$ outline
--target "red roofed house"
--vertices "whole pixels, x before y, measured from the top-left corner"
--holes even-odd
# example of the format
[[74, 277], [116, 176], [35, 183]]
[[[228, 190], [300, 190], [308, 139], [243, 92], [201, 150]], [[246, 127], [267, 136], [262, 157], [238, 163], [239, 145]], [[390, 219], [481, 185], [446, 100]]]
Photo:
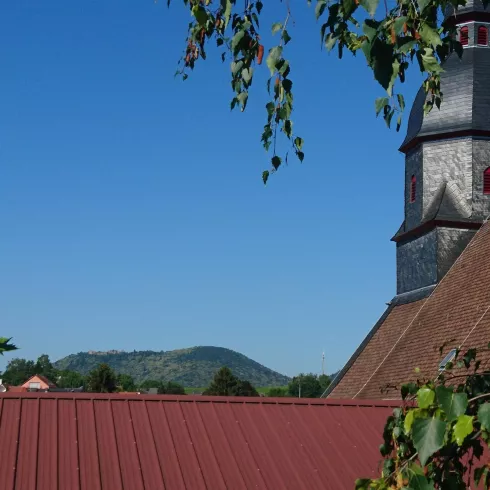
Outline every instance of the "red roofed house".
[[49, 380], [45, 376], [39, 375], [34, 375], [25, 382], [21, 387], [27, 390], [47, 390], [51, 388], [56, 388], [56, 385]]
[[[442, 358], [450, 359], [456, 348], [485, 347], [490, 339], [490, 223], [486, 223], [490, 214], [490, 101], [488, 89], [490, 85], [490, 45], [479, 43], [476, 33], [483, 29], [488, 37], [490, 11], [478, 0], [469, 0], [466, 5], [451, 13], [451, 21], [468, 26], [462, 59], [454, 52], [445, 63], [440, 85], [445, 98], [440, 109], [424, 114], [425, 92], [421, 89], [416, 98], [409, 119], [407, 135], [400, 150], [405, 153], [405, 219], [392, 240], [396, 242], [397, 270], [397, 293], [380, 319], [330, 386], [327, 395], [334, 398], [397, 398], [400, 384], [415, 377], [414, 368], [421, 368], [418, 376], [433, 378], [437, 376]], [[438, 349], [447, 343], [441, 357]]]
[[2, 490], [181, 490], [314, 489], [351, 490], [357, 478], [379, 475], [381, 458], [378, 449], [384, 424], [397, 402], [338, 401], [321, 399], [290, 399], [120, 394], [57, 393], [45, 392], [12, 394], [7, 392], [0, 395], [0, 478]]

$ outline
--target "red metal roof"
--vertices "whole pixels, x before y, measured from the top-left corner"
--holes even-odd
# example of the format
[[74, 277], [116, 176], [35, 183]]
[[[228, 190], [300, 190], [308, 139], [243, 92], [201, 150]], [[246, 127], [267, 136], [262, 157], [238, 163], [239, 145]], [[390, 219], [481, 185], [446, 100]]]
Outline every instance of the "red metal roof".
[[380, 456], [378, 450], [385, 421], [395, 404], [387, 402], [251, 398], [87, 394], [59, 393], [6, 393], [0, 395], [0, 477], [2, 490], [79, 490], [234, 489], [352, 489], [356, 478], [378, 474]]

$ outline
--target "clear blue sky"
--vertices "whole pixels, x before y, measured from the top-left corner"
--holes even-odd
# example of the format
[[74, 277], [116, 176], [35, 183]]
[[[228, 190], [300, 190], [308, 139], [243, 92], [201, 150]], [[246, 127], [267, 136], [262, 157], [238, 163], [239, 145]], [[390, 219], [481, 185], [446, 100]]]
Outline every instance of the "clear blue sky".
[[[261, 173], [269, 161], [259, 142], [264, 117], [266, 66], [255, 81], [247, 113], [230, 112], [229, 63], [221, 64], [218, 53], [210, 49], [209, 58], [185, 83], [173, 77], [183, 47], [189, 15], [177, 0], [169, 11], [164, 0], [20, 0], [3, 4], [0, 13], [0, 58], [2, 69], [0, 97], [0, 334], [14, 336], [21, 357], [33, 358], [47, 352], [54, 360], [78, 351], [117, 349], [167, 350], [198, 345], [215, 345], [235, 349], [270, 367], [292, 376], [299, 371], [320, 372], [323, 347], [329, 372], [339, 369], [366, 335], [395, 293], [395, 245], [389, 240], [403, 220], [403, 158], [397, 151], [404, 132], [389, 131], [374, 115], [374, 98], [384, 95], [361, 58], [346, 57], [341, 61], [319, 49], [319, 28], [305, 2], [294, 2], [294, 25], [289, 53], [296, 97], [295, 128], [304, 137], [306, 157], [302, 166], [293, 159], [263, 187]], [[280, 20], [284, 12], [265, 7], [263, 25]], [[411, 103], [418, 78], [404, 89]], [[264, 35], [265, 45], [270, 48], [270, 36]]]

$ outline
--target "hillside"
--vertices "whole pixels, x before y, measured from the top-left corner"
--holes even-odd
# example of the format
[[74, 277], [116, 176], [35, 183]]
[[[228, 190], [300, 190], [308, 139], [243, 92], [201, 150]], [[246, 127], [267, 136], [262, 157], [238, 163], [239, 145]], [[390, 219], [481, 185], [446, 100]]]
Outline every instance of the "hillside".
[[229, 367], [235, 375], [242, 379], [246, 379], [256, 386], [277, 386], [286, 385], [289, 379], [285, 376], [270, 369], [235, 351], [224, 348], [203, 346], [164, 352], [146, 351], [125, 352], [121, 351], [97, 352], [92, 351], [73, 354], [57, 361], [54, 365], [57, 369], [67, 369], [86, 374], [100, 363], [106, 363], [118, 373], [130, 374], [137, 383], [148, 379], [173, 381], [187, 387], [198, 387], [207, 386], [217, 370], [223, 366]]

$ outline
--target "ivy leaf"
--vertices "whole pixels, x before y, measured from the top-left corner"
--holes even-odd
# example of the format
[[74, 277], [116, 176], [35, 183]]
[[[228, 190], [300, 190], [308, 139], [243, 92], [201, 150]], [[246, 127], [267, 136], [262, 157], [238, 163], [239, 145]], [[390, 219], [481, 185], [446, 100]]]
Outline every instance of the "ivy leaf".
[[483, 429], [488, 430], [490, 429], [490, 403], [486, 402], [488, 403], [481, 404], [478, 410], [478, 419]]
[[446, 430], [447, 423], [437, 418], [432, 417], [423, 419], [419, 418], [415, 420], [412, 427], [413, 441], [414, 445], [418, 452], [420, 461], [423, 467], [426, 464], [428, 459], [437, 451], [442, 447]]
[[452, 422], [455, 420], [461, 415], [465, 413], [468, 403], [467, 395], [464, 393], [454, 393], [452, 389], [444, 386], [437, 386], [436, 391], [437, 399], [439, 407], [445, 412], [448, 422]]
[[460, 415], [457, 420], [456, 424], [454, 425], [453, 432], [453, 440], [455, 440], [460, 447], [463, 444], [464, 440], [468, 435], [472, 433], [473, 429], [473, 416], [465, 415]]
[[223, 13], [224, 26], [226, 30], [226, 28], [229, 22], [231, 16], [232, 8], [232, 4], [231, 0], [221, 0], [221, 6]]
[[443, 45], [439, 34], [436, 29], [430, 27], [427, 23], [423, 23], [419, 30], [420, 35], [422, 40], [426, 43], [435, 46]]
[[283, 28], [283, 25], [280, 23], [274, 23], [272, 26], [272, 35], [276, 34], [279, 31]]
[[417, 393], [417, 398], [418, 406], [420, 409], [424, 409], [428, 408], [434, 403], [435, 397], [435, 392], [431, 389], [427, 387], [422, 387], [424, 388], [419, 389]]
[[266, 62], [269, 68], [272, 76], [274, 74], [275, 70], [276, 64], [281, 57], [282, 55], [282, 49], [284, 49], [280, 46], [277, 46], [270, 49], [269, 52]]
[[315, 11], [316, 19], [318, 19], [323, 13], [327, 5], [326, 0], [317, 0], [317, 5], [316, 3]]
[[359, 3], [369, 14], [369, 15], [374, 16], [375, 13], [379, 3], [379, 0], [360, 0]]

